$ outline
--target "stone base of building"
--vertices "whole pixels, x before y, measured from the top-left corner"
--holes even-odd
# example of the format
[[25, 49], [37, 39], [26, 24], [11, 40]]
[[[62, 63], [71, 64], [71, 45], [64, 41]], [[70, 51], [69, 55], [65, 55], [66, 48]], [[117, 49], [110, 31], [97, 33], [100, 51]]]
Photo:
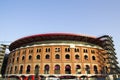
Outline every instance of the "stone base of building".
[[93, 79], [94, 80], [94, 79], [107, 80], [114, 80], [120, 77], [118, 74], [109, 75], [101, 74], [41, 74], [37, 75], [33, 74], [7, 74], [7, 78], [16, 78], [20, 79], [21, 78], [25, 78], [29, 79], [34, 80], [37, 78], [38, 79], [42, 79], [40, 78], [44, 79], [43, 78], [46, 80], [49, 79], [56, 80], [60, 80], [58, 79], [62, 80], [66, 80], [64, 79], [71, 80], [78, 80], [85, 79], [89, 80]]
[[45, 80], [49, 79], [56, 80], [75, 80], [88, 79], [93, 79], [97, 78], [98, 80], [98, 78], [104, 80], [105, 80], [106, 76], [107, 75], [97, 74], [41, 74], [37, 75], [33, 74], [8, 74], [8, 78], [12, 78], [10, 77], [15, 78], [22, 78], [26, 79], [27, 78], [28, 79], [35, 80], [35, 78], [41, 78]]

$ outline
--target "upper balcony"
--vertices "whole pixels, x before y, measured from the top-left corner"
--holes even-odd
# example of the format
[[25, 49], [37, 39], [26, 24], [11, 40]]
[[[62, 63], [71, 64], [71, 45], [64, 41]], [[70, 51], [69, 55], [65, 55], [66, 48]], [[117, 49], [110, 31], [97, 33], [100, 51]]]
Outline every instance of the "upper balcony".
[[113, 42], [112, 37], [108, 35], [104, 35], [98, 38], [103, 41], [104, 40], [110, 40], [108, 41]]
[[114, 47], [114, 44], [107, 40], [104, 40], [103, 42], [103, 46], [110, 46]]

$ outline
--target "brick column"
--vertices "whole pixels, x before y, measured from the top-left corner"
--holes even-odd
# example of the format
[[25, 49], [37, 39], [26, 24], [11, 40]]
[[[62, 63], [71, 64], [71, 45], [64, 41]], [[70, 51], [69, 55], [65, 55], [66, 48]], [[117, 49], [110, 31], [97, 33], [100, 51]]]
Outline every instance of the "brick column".
[[60, 64], [62, 65], [60, 71], [61, 74], [65, 74], [65, 68], [64, 63]]
[[23, 66], [23, 70], [22, 74], [26, 74], [26, 70], [27, 66], [25, 63]]
[[54, 74], [54, 67], [52, 63], [50, 65], [50, 74]]

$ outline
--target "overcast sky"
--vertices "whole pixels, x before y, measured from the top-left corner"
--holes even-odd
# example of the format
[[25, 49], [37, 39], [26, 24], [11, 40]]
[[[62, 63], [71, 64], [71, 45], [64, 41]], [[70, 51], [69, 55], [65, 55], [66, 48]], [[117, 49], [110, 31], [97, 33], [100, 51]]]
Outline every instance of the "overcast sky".
[[0, 0], [0, 42], [3, 43], [9, 43], [6, 41], [10, 41], [11, 42], [22, 37], [35, 34], [59, 32], [63, 32], [79, 34], [84, 34], [98, 37], [105, 34], [110, 35], [113, 37], [114, 42], [117, 55], [119, 61], [120, 63], [120, 29], [119, 31], [120, 23], [120, 0]]

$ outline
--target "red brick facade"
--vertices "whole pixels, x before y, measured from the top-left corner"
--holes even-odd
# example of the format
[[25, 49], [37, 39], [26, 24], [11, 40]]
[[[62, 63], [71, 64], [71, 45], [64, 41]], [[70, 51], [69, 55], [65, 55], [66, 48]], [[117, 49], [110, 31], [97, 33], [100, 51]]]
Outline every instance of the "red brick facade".
[[[104, 61], [101, 55], [103, 54], [102, 51], [102, 49], [90, 47], [82, 46], [77, 46], [76, 44], [72, 44], [75, 47], [71, 47], [71, 44], [70, 44], [64, 45], [66, 44], [62, 45], [57, 44], [53, 45], [45, 44], [47, 45], [33, 46], [21, 48], [17, 50], [13, 51], [10, 53], [8, 63], [13, 65], [11, 66], [9, 65], [7, 70], [9, 71], [6, 73], [13, 74], [35, 74], [35, 68], [38, 64], [39, 70], [39, 74], [87, 74], [85, 73], [92, 74], [101, 74], [103, 69], [101, 69], [105, 66], [103, 65]], [[49, 67], [49, 69], [46, 68], [46, 72], [45, 69], [45, 65], [48, 65]], [[56, 69], [55, 66], [58, 65], [59, 69]], [[69, 66], [69, 68], [68, 69], [65, 67]], [[31, 68], [29, 69], [27, 71], [27, 68]], [[22, 65], [22, 69], [21, 67]]]

